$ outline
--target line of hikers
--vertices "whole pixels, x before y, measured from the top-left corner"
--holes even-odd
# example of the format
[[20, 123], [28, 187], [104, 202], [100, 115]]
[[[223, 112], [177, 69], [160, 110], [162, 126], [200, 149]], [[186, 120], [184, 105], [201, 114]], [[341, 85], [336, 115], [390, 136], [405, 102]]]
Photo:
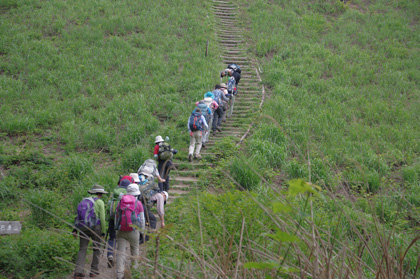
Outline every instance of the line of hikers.
[[[164, 214], [164, 207], [169, 197], [169, 172], [173, 167], [172, 158], [178, 151], [170, 147], [169, 143], [164, 141], [161, 136], [157, 136], [155, 140], [154, 156], [158, 162], [157, 166], [155, 159], [147, 159], [140, 167], [137, 172], [119, 178], [117, 186], [112, 192], [109, 204], [108, 223], [106, 219], [105, 205], [101, 198], [103, 194], [108, 194], [101, 185], [95, 185], [88, 192], [91, 196], [83, 199], [78, 205], [73, 232], [74, 237], [80, 236], [80, 243], [74, 278], [85, 278], [85, 262], [87, 250], [90, 239], [93, 243], [93, 257], [90, 270], [89, 277], [98, 277], [99, 273], [100, 251], [100, 246], [107, 241], [108, 246], [107, 253], [107, 261], [108, 267], [113, 267], [116, 261], [116, 279], [124, 278], [125, 251], [128, 244], [130, 248], [131, 254], [136, 266], [139, 253], [139, 245], [149, 240], [148, 232], [156, 229], [156, 218], [150, 210], [156, 204], [161, 229], [165, 227]], [[145, 229], [147, 224], [149, 231]], [[154, 182], [156, 177], [158, 183]]]
[[[174, 168], [171, 158], [179, 151], [171, 148], [168, 137], [165, 141], [161, 136], [156, 136], [153, 155], [157, 162], [153, 159], [147, 159], [140, 167], [137, 172], [119, 178], [117, 186], [112, 192], [109, 204], [109, 211], [107, 215], [102, 198], [103, 194], [108, 194], [102, 185], [94, 185], [88, 192], [91, 196], [83, 199], [78, 205], [73, 232], [75, 238], [80, 237], [80, 243], [74, 278], [79, 279], [85, 277], [85, 262], [88, 245], [91, 239], [93, 243], [93, 257], [88, 277], [99, 277], [100, 248], [103, 243], [107, 242], [107, 261], [108, 267], [113, 267], [116, 262], [116, 279], [123, 279], [127, 245], [129, 245], [132, 258], [136, 267], [139, 253], [139, 245], [149, 240], [148, 232], [156, 229], [156, 218], [150, 210], [156, 204], [161, 227], [165, 228], [164, 213], [164, 207], [169, 197], [169, 171]], [[214, 136], [216, 131], [221, 132], [221, 124], [226, 118], [229, 101], [233, 100], [230, 105], [232, 109], [234, 99], [237, 92], [237, 86], [241, 77], [241, 70], [236, 64], [232, 64], [220, 73], [220, 78], [227, 77], [227, 83], [217, 84], [212, 92], [208, 92], [204, 95], [204, 99], [198, 102], [188, 121], [188, 127], [190, 134], [190, 142], [188, 160], [192, 161], [193, 154], [196, 159], [201, 158], [200, 150], [208, 141], [211, 127]], [[108, 222], [106, 222], [106, 214], [108, 217]]]
[[189, 118], [187, 124], [190, 137], [190, 141], [188, 157], [188, 161], [192, 162], [192, 159], [200, 159], [201, 157], [200, 152], [202, 147], [205, 148], [205, 144], [208, 142], [211, 128], [213, 136], [216, 136], [216, 131], [221, 132], [221, 125], [226, 119], [229, 110], [230, 115], [233, 109], [234, 99], [237, 93], [237, 86], [241, 77], [241, 70], [239, 66], [235, 64], [230, 64], [225, 70], [221, 71], [220, 76], [222, 82], [223, 78], [227, 76], [227, 82], [215, 85], [214, 90], [204, 94], [204, 99], [196, 102], [196, 107]]

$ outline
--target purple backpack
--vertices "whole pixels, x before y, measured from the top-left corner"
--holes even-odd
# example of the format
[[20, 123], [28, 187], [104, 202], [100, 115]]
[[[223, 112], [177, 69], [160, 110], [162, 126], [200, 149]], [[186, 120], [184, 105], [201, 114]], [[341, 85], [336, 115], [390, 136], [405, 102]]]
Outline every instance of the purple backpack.
[[84, 198], [78, 205], [77, 210], [77, 215], [75, 219], [75, 226], [79, 228], [83, 228], [85, 227], [92, 228], [96, 225], [100, 224], [100, 220], [96, 217], [94, 210], [94, 205], [95, 201], [99, 198], [95, 198], [89, 197], [88, 198]]

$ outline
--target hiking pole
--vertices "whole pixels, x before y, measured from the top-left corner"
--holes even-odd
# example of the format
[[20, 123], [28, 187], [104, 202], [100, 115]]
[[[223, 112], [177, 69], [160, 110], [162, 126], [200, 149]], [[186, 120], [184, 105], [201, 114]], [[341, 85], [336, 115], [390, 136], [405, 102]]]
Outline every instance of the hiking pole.
[[108, 227], [104, 240], [103, 247], [104, 245], [104, 249], [103, 249], [101, 257], [103, 257], [104, 253], [105, 255], [104, 251], [106, 250], [107, 246], [107, 242], [109, 235], [109, 227]]

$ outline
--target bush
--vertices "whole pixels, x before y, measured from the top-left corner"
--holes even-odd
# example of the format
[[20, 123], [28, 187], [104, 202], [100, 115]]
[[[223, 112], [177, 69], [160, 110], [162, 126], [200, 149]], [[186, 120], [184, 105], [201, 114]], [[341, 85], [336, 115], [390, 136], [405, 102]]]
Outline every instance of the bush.
[[233, 159], [230, 165], [230, 171], [233, 177], [236, 181], [238, 183], [244, 188], [248, 190], [252, 190], [258, 187], [261, 181], [261, 179], [259, 175], [260, 171], [258, 167], [254, 163], [254, 162], [243, 156], [241, 156]]
[[70, 234], [66, 234], [49, 230], [40, 230], [35, 228], [22, 231], [20, 235], [2, 237], [0, 244], [0, 269], [6, 273], [13, 275], [13, 279], [18, 273], [20, 278], [33, 278], [38, 274], [42, 274], [42, 278], [56, 278], [60, 275], [71, 272], [72, 266], [64, 261], [73, 262], [77, 254], [78, 248], [78, 241], [74, 240]]
[[40, 228], [46, 228], [57, 227], [63, 225], [62, 221], [58, 218], [52, 215], [53, 214], [59, 217], [64, 216], [65, 207], [63, 206], [63, 202], [60, 195], [52, 191], [45, 189], [30, 190], [27, 196], [27, 200], [29, 207], [31, 211], [30, 222], [33, 226]]

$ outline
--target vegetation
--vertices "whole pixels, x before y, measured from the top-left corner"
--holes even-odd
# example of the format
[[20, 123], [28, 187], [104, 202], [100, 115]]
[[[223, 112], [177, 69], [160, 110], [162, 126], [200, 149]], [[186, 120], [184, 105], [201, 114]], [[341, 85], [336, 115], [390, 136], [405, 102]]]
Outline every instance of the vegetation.
[[[201, 181], [188, 199], [179, 199], [167, 209], [167, 228], [147, 243], [147, 259], [139, 272], [151, 276], [157, 268], [162, 276], [201, 278], [214, 276], [240, 278], [416, 278], [419, 261], [418, 228], [420, 197], [417, 190], [420, 176], [418, 115], [420, 86], [419, 25], [420, 6], [415, 1], [353, 0], [346, 3], [339, 1], [253, 1], [237, 1], [249, 54], [258, 60], [264, 85], [269, 94], [260, 116], [256, 116], [251, 135], [239, 149], [229, 137], [217, 145], [216, 167], [200, 174]], [[2, 120], [0, 124], [0, 220], [20, 220], [23, 226], [21, 235], [0, 237], [0, 275], [16, 278], [56, 278], [72, 272], [78, 245], [70, 236], [75, 206], [95, 182], [111, 191], [120, 174], [134, 171], [152, 152], [154, 137], [158, 134], [171, 136], [171, 146], [187, 146], [188, 138], [185, 123], [193, 104], [218, 81], [217, 73], [222, 68], [216, 43], [211, 43], [209, 55], [204, 56], [206, 41], [215, 42], [214, 31], [216, 24], [211, 9], [212, 2], [176, 1], [169, 4], [164, 1], [75, 1], [71, 3], [56, 1], [0, 0], [0, 89]], [[181, 149], [179, 158], [187, 158]]]

